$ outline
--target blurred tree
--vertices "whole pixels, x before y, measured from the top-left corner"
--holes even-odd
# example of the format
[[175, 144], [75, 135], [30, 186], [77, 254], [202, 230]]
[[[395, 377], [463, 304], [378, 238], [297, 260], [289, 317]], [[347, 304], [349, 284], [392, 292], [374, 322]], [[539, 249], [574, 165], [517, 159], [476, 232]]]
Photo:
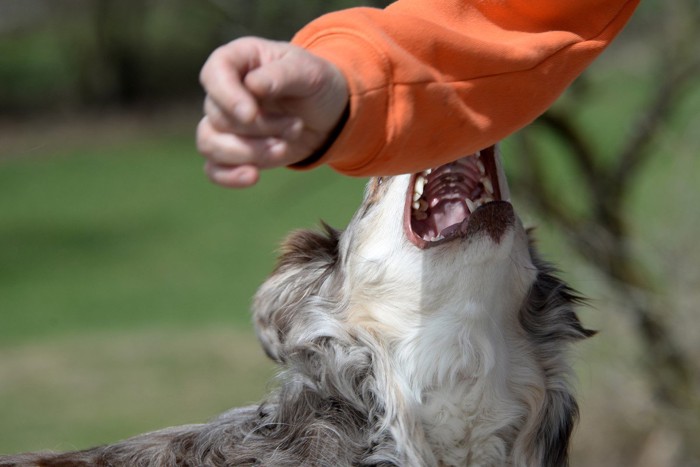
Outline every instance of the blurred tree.
[[[133, 103], [146, 97], [147, 93], [145, 78], [146, 48], [145, 50], [147, 20], [152, 3], [138, 0], [93, 0], [91, 7], [91, 14], [95, 32], [97, 57], [106, 70], [106, 74], [111, 77], [110, 87], [101, 89], [103, 97], [125, 104]], [[90, 66], [85, 66], [83, 71], [89, 70]]]
[[0, 112], [32, 112], [60, 107], [119, 105], [131, 105], [155, 99], [175, 99], [200, 93], [197, 73], [209, 53], [218, 45], [239, 36], [252, 34], [278, 39], [289, 39], [302, 25], [327, 12], [360, 5], [382, 7], [391, 2], [384, 0], [371, 0], [364, 2], [352, 0], [208, 0], [6, 0], [0, 7]]
[[223, 15], [228, 18], [230, 35], [231, 38], [246, 35], [256, 35], [280, 40], [288, 39], [305, 24], [326, 13], [356, 6], [367, 6], [381, 8], [392, 2], [387, 0], [370, 0], [366, 1], [350, 0], [289, 0], [282, 2], [271, 0], [261, 0], [254, 2], [247, 0], [208, 0], [209, 4]]
[[[554, 223], [571, 247], [609, 282], [627, 305], [625, 310], [644, 350], [644, 371], [660, 405], [669, 415], [666, 421], [686, 437], [686, 450], [698, 450], [694, 438], [698, 432], [698, 369], [693, 358], [672, 332], [674, 313], [668, 304], [655, 298], [663, 295], [663, 286], [632, 249], [634, 233], [628, 224], [627, 205], [641, 171], [652, 157], [662, 157], [655, 143], [667, 131], [670, 123], [691, 91], [697, 91], [700, 86], [700, 53], [696, 45], [700, 42], [700, 4], [695, 0], [678, 0], [674, 2], [648, 2], [640, 10], [633, 25], [644, 34], [644, 54], [636, 57], [645, 64], [646, 74], [629, 84], [645, 91], [636, 94], [644, 98], [618, 120], [631, 122], [626, 130], [611, 134], [611, 129], [596, 128], [582, 115], [598, 95], [606, 95], [602, 89], [608, 82], [594, 83], [587, 74], [579, 80], [564, 99], [519, 136], [522, 162], [513, 174], [514, 186], [545, 219]], [[543, 146], [543, 141], [551, 141], [552, 137], [557, 141], [556, 158], [566, 157], [564, 181], [552, 174], [553, 151]], [[686, 451], [682, 465], [697, 457]], [[615, 112], [608, 100], [603, 111]], [[679, 413], [691, 413], [690, 417], [675, 417]]]

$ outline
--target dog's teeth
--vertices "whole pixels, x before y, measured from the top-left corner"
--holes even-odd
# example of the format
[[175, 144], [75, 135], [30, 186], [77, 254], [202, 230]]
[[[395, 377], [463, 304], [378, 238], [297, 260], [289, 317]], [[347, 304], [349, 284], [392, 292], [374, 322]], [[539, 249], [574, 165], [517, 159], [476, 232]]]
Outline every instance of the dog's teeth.
[[477, 160], [476, 163], [477, 166], [481, 174], [481, 175], [485, 175], [486, 173], [485, 167], [482, 161], [481, 160]]
[[427, 177], [429, 175], [432, 173], [432, 169], [428, 169], [424, 171], [423, 170], [422, 174]]
[[474, 204], [476, 208], [488, 203], [494, 201], [494, 198], [488, 195], [485, 195], [474, 201]]
[[422, 199], [417, 200], [412, 203], [413, 215], [416, 219], [420, 220], [424, 220], [428, 217], [427, 212], [429, 208], [427, 200], [420, 198]]
[[415, 180], [413, 197], [413, 201], [418, 201], [424, 192], [424, 188], [427, 183], [427, 178], [421, 175], [419, 175]]
[[469, 210], [472, 214], [476, 209], [477, 207], [475, 203], [471, 199], [467, 198], [465, 198], [466, 203]]
[[494, 190], [492, 182], [489, 177], [482, 177], [480, 181], [483, 185], [488, 194], [494, 194]]
[[428, 215], [426, 212], [422, 211], [416, 211], [413, 213], [413, 217], [417, 220], [423, 220], [427, 219]]
[[417, 210], [423, 212], [427, 212], [427, 211], [429, 207], [427, 202], [425, 199], [421, 199], [418, 201], [419, 207], [418, 206]]
[[418, 195], [419, 199], [423, 193], [423, 177], [416, 177], [416, 182], [413, 186], [413, 196], [416, 197], [414, 196]]
[[422, 195], [424, 191], [424, 188], [427, 183], [427, 179], [423, 176], [417, 176], [414, 188], [415, 192], [419, 193]]

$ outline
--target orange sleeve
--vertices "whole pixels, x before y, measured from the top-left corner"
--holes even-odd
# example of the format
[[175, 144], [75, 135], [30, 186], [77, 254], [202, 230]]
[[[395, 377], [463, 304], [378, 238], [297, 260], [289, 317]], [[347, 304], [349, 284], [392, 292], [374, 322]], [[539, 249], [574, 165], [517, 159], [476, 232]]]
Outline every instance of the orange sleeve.
[[330, 13], [310, 23], [295, 36], [292, 42], [336, 64], [347, 78], [350, 89], [350, 110], [348, 120], [335, 141], [316, 164], [326, 163], [338, 171], [350, 175], [384, 175], [413, 172], [448, 162], [493, 144], [528, 124], [545, 111], [594, 58], [598, 56], [625, 24], [640, 0], [399, 0], [385, 9], [357, 8]]

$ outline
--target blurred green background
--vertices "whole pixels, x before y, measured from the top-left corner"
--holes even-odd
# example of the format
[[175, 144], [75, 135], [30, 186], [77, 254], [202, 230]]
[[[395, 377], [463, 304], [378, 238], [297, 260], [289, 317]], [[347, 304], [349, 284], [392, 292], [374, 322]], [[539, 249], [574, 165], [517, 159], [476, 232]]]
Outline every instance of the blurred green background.
[[[255, 342], [248, 310], [252, 295], [273, 266], [278, 243], [290, 230], [317, 226], [320, 219], [342, 228], [359, 204], [364, 182], [321, 169], [305, 173], [282, 170], [266, 173], [256, 188], [229, 192], [207, 183], [193, 141], [203, 97], [196, 76], [212, 48], [240, 35], [253, 34], [282, 39], [322, 12], [362, 4], [349, 1], [150, 0], [0, 0], [0, 452], [82, 448], [170, 425], [203, 421], [230, 407], [261, 399], [275, 371]], [[697, 46], [698, 2], [680, 0], [672, 4], [647, 0], [617, 41], [540, 122], [503, 144], [516, 206], [527, 224], [536, 225], [541, 249], [592, 302], [581, 317], [601, 334], [577, 347], [575, 357], [583, 419], [574, 438], [574, 466], [697, 466], [697, 391], [700, 336], [695, 304], [700, 300], [698, 181], [700, 174], [700, 84]], [[577, 242], [577, 231], [595, 243], [621, 223], [625, 229], [613, 236], [628, 254], [625, 271], [637, 271], [630, 280], [604, 260], [593, 260]], [[659, 364], [635, 308], [648, 308], [681, 360], [681, 376]], [[585, 185], [575, 139], [562, 130], [562, 121], [593, 148], [597, 178], [609, 183]], [[609, 177], [623, 151], [637, 138], [644, 156], [630, 171], [630, 179]], [[609, 226], [597, 200], [614, 205], [616, 218]], [[559, 219], [557, 205], [572, 219]], [[379, 8], [388, 2], [362, 2]]]

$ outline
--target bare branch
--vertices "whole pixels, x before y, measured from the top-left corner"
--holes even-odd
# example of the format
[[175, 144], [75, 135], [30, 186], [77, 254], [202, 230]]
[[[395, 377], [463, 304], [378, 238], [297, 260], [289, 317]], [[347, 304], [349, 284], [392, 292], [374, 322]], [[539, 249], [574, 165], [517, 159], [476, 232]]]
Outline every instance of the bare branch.
[[658, 85], [655, 94], [650, 100], [647, 108], [632, 127], [630, 136], [618, 155], [618, 164], [612, 176], [615, 190], [619, 193], [624, 192], [638, 170], [646, 162], [653, 152], [650, 147], [682, 99], [682, 95], [687, 91], [689, 83], [695, 80], [700, 69], [700, 55], [697, 51], [697, 44], [700, 40], [700, 33], [695, 25], [700, 18], [700, 9], [693, 0], [689, 0], [684, 3], [679, 1], [675, 6], [675, 16], [666, 27], [670, 32], [664, 35], [658, 54], [660, 58], [657, 68]]
[[681, 73], [665, 74], [666, 78], [660, 84], [647, 110], [642, 114], [634, 125], [629, 138], [617, 157], [618, 161], [612, 179], [618, 187], [618, 191], [623, 192], [640, 167], [644, 164], [653, 153], [651, 146], [655, 139], [659, 135], [661, 127], [666, 123], [680, 101], [680, 97], [685, 89], [688, 82], [700, 69], [700, 62], [686, 68]]
[[545, 217], [557, 223], [562, 228], [566, 230], [575, 230], [578, 224], [576, 219], [571, 213], [561, 202], [559, 197], [550, 190], [546, 181], [548, 177], [535, 150], [533, 139], [530, 132], [524, 132], [518, 136], [522, 155], [525, 162], [517, 180], [521, 188], [527, 195], [528, 200]]
[[600, 175], [595, 163], [594, 150], [589, 144], [577, 127], [569, 113], [557, 112], [550, 110], [540, 117], [539, 121], [544, 124], [555, 133], [558, 137], [562, 139], [567, 146], [571, 151], [571, 156], [585, 178], [587, 183], [592, 192], [598, 186]]

